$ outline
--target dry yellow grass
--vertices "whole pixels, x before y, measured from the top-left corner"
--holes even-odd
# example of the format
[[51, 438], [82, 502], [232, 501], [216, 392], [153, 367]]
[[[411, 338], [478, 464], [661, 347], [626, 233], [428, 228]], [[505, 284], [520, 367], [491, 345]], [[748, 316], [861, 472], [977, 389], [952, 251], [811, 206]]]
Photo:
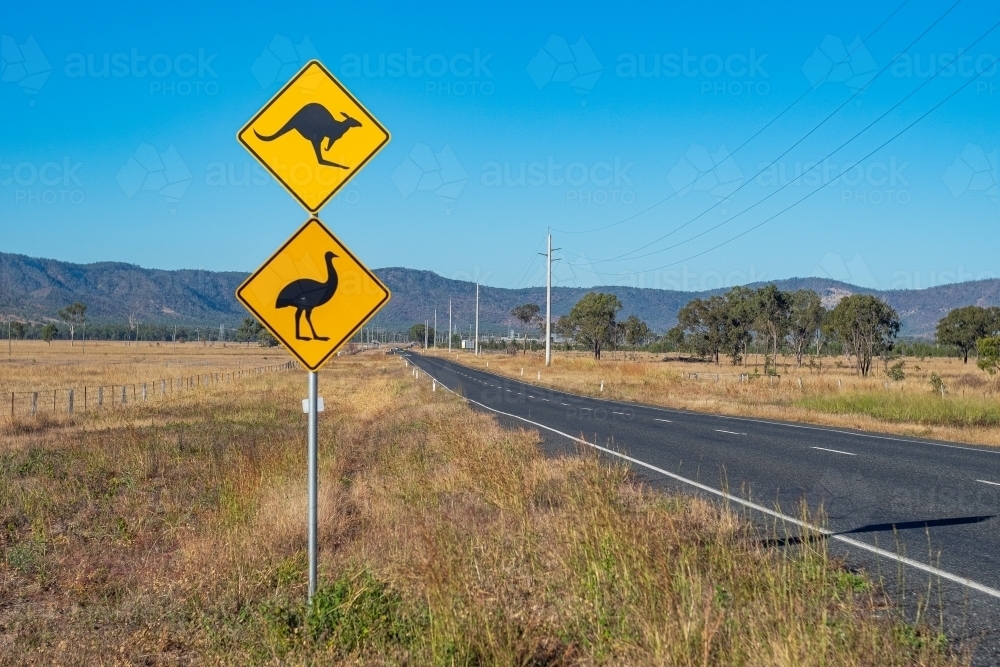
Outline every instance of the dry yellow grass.
[[85, 349], [78, 340], [72, 347], [68, 341], [54, 341], [51, 345], [36, 340], [14, 340], [8, 357], [7, 341], [0, 341], [0, 396], [8, 392], [43, 391], [83, 386], [118, 385], [203, 373], [229, 372], [243, 368], [263, 366], [288, 360], [287, 354], [279, 348], [263, 348], [232, 343], [207, 345], [191, 342], [180, 344], [138, 342], [127, 346], [121, 342], [87, 341]]
[[326, 410], [321, 417], [321, 588], [312, 607], [305, 607], [305, 418], [298, 403], [306, 390], [302, 372], [261, 375], [161, 402], [62, 420], [18, 420], [0, 430], [0, 601], [0, 663], [59, 664], [640, 665], [934, 665], [968, 662], [950, 653], [932, 628], [904, 624], [871, 583], [831, 562], [822, 542], [778, 551], [766, 549], [753, 526], [721, 507], [696, 499], [654, 493], [633, 482], [625, 470], [585, 455], [548, 460], [539, 451], [537, 433], [501, 429], [491, 417], [472, 412], [458, 398], [411, 379], [397, 358], [367, 354], [336, 359], [320, 377]]
[[4, 354], [0, 355], [0, 419], [32, 415], [32, 402], [38, 413], [59, 416], [69, 412], [69, 391], [73, 390], [73, 412], [96, 409], [99, 394], [106, 408], [120, 403], [123, 386], [128, 403], [142, 399], [142, 385], [146, 384], [147, 396], [151, 399], [159, 398], [161, 390], [167, 393], [227, 380], [249, 370], [272, 367], [286, 362], [287, 356], [282, 350], [257, 346], [189, 343], [175, 345], [144, 342], [127, 345], [121, 342], [88, 341], [86, 345], [72, 345], [67, 341], [55, 341], [50, 345], [40, 341], [13, 341], [10, 350], [0, 349]]
[[[429, 350], [429, 354], [441, 355], [468, 366], [579, 394], [707, 412], [801, 422], [917, 437], [1000, 446], [1000, 394], [998, 384], [971, 362], [967, 365], [956, 359], [905, 359], [906, 380], [895, 382], [886, 377], [882, 369], [873, 377], [859, 378], [839, 359], [823, 358], [822, 366], [795, 368], [793, 361], [779, 364], [780, 378], [757, 377], [741, 382], [740, 373], [754, 374], [753, 363], [744, 366], [671, 360], [663, 361], [664, 355], [605, 355], [599, 363], [586, 353], [554, 353], [551, 367], [545, 367], [542, 353], [510, 355], [491, 353], [476, 357], [470, 353]], [[940, 376], [947, 390], [944, 397], [933, 391], [929, 378], [933, 372]]]

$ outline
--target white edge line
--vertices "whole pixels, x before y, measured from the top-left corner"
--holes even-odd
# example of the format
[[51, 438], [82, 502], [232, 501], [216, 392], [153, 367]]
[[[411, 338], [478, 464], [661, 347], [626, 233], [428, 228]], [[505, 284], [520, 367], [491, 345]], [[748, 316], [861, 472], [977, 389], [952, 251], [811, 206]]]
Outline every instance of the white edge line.
[[984, 480], [975, 480], [978, 482], [990, 485], [999, 486], [1000, 486], [1000, 483]]
[[811, 446], [810, 448], [814, 449], [819, 450], [830, 452], [846, 455], [856, 456], [858, 454], [831, 449], [821, 447]]
[[450, 392], [469, 402], [495, 413], [525, 422], [537, 427], [557, 434], [566, 438], [656, 472], [675, 480], [773, 517], [819, 533], [844, 543], [896, 561], [922, 571], [967, 587], [1000, 600], [1000, 591], [974, 581], [893, 553], [868, 544], [807, 523], [763, 506], [689, 479], [621, 453], [570, 435], [556, 429], [520, 416], [501, 411], [458, 394], [439, 381], [440, 385]]

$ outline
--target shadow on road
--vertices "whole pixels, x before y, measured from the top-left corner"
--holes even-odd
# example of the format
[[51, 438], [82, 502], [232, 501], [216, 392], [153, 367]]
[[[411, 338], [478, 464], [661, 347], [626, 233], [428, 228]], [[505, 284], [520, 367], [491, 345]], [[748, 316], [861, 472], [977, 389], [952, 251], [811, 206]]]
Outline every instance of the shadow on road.
[[766, 547], [778, 547], [798, 545], [808, 542], [812, 543], [838, 535], [845, 535], [865, 533], [888, 532], [917, 529], [925, 529], [937, 527], [973, 524], [984, 522], [993, 518], [997, 515], [984, 515], [980, 516], [972, 516], [888, 523], [869, 524], [845, 531], [839, 531], [828, 534], [813, 534], [781, 538], [773, 538], [761, 541], [760, 545]]

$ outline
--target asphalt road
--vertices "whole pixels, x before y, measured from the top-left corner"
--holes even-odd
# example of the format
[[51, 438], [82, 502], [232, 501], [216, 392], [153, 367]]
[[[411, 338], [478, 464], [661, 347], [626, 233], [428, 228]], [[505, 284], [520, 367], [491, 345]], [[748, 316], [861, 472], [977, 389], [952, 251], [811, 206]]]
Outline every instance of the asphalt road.
[[1000, 450], [830, 428], [692, 412], [578, 396], [478, 371], [443, 359], [406, 353], [406, 358], [444, 386], [465, 396], [476, 408], [494, 412], [501, 420], [537, 428], [550, 447], [572, 449], [585, 443], [628, 462], [645, 480], [665, 487], [726, 499], [768, 520], [795, 524], [805, 501], [812, 513], [822, 506], [826, 513], [825, 531], [833, 552], [843, 553], [850, 563], [886, 575], [905, 604], [932, 597], [930, 614], [944, 617], [949, 636], [978, 644], [976, 663], [1000, 664], [1000, 492]]

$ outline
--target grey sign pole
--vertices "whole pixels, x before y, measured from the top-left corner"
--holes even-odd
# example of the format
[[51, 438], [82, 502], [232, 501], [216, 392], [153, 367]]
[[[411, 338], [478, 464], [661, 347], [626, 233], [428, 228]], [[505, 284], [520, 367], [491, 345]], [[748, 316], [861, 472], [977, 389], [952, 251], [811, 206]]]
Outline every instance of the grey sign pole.
[[317, 513], [318, 479], [317, 431], [318, 419], [318, 372], [309, 372], [308, 449], [308, 530], [309, 574], [308, 599], [310, 603], [316, 591], [317, 577]]

